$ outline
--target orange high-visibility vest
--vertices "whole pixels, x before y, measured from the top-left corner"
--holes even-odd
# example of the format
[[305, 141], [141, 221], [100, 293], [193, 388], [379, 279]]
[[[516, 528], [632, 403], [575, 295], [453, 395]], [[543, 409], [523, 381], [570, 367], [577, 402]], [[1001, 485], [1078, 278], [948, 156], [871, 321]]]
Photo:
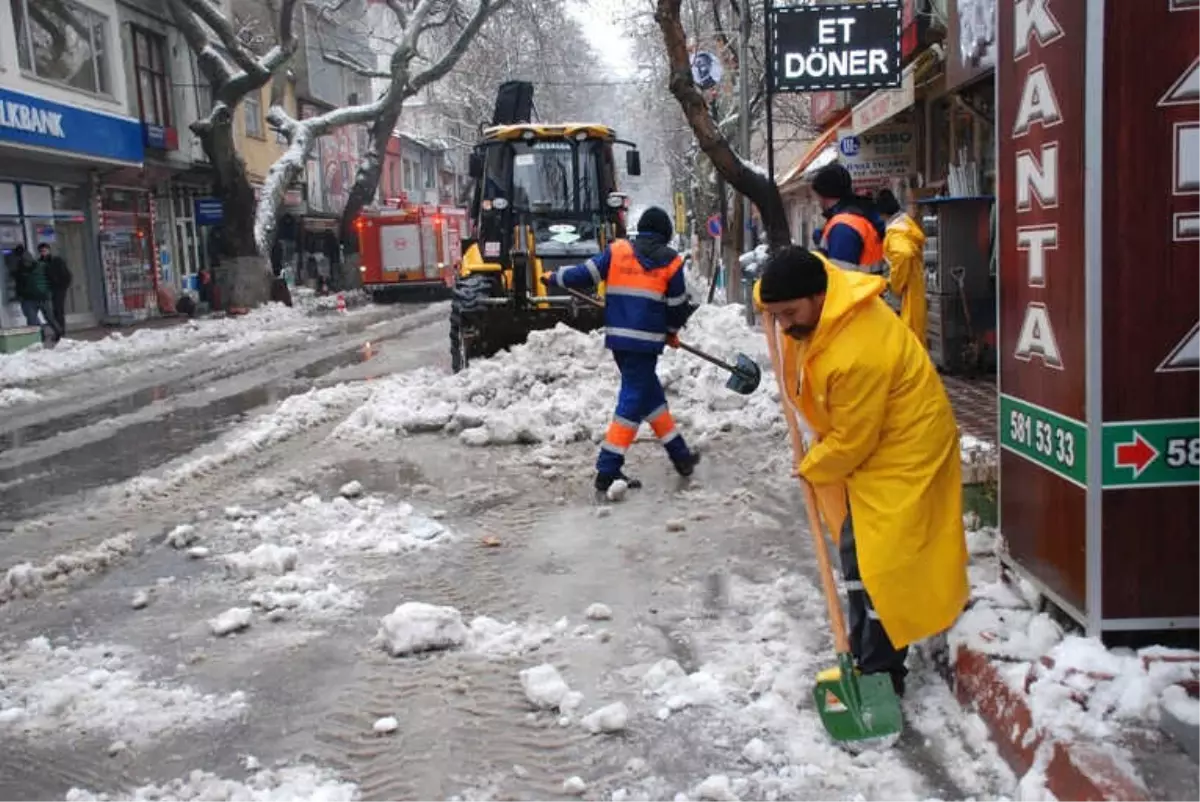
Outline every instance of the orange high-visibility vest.
[[830, 260], [842, 267], [876, 273], [882, 273], [885, 265], [882, 239], [878, 232], [868, 219], [861, 215], [846, 212], [842, 212], [831, 217], [822, 231], [822, 247], [827, 248], [828, 233], [836, 225], [843, 224], [853, 228], [859, 235], [863, 243], [863, 248], [857, 265], [851, 265], [839, 260]]

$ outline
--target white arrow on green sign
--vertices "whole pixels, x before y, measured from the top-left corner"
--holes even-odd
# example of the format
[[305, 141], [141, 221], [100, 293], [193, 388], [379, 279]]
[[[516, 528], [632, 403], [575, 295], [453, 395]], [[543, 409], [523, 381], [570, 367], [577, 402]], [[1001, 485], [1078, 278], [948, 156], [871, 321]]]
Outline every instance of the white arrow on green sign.
[[1200, 484], [1200, 418], [1125, 422], [1106, 422], [1103, 427], [1103, 452], [1104, 456], [1103, 485], [1105, 489], [1161, 487]]

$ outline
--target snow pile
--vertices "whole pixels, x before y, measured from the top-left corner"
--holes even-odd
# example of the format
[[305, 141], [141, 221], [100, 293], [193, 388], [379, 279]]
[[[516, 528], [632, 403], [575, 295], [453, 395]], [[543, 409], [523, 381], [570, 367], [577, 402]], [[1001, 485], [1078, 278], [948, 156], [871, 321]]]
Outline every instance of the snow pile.
[[15, 598], [32, 598], [40, 594], [48, 584], [62, 583], [71, 578], [105, 571], [116, 560], [132, 551], [136, 543], [133, 533], [125, 533], [104, 540], [95, 547], [57, 555], [45, 563], [37, 566], [30, 563], [22, 563], [10, 568], [0, 580], [0, 605]]
[[318, 802], [351, 802], [360, 798], [359, 787], [353, 783], [342, 781], [333, 772], [307, 764], [257, 770], [244, 782], [220, 778], [213, 774], [194, 769], [187, 778], [176, 779], [161, 786], [151, 785], [143, 786], [115, 796], [97, 794], [73, 787], [66, 796], [68, 802], [107, 802], [114, 799], [141, 800], [187, 800], [255, 802], [291, 802], [295, 800], [314, 800]]
[[210, 630], [214, 636], [221, 637], [245, 629], [251, 625], [253, 612], [248, 608], [230, 608], [207, 622]]
[[232, 520], [217, 522], [214, 537], [230, 543], [259, 543], [250, 553], [226, 555], [227, 565], [237, 566], [231, 570], [249, 575], [264, 573], [284, 574], [315, 555], [323, 558], [359, 554], [393, 555], [440, 545], [454, 537], [453, 533], [435, 519], [419, 513], [410, 503], [391, 501], [375, 495], [352, 500], [339, 496], [326, 500], [314, 494], [261, 514], [240, 510]]
[[167, 731], [199, 726], [210, 721], [228, 719], [238, 715], [245, 707], [244, 693], [236, 692], [226, 696], [203, 694], [187, 686], [175, 686], [143, 677], [148, 664], [131, 650], [103, 645], [72, 647], [52, 645], [44, 636], [28, 641], [22, 649], [6, 654], [0, 661], [0, 731], [45, 735], [59, 733], [69, 738], [104, 733], [134, 743], [148, 743]]
[[36, 392], [17, 387], [0, 388], [0, 409], [30, 404], [43, 399], [42, 395]]
[[[206, 543], [233, 549], [213, 559], [223, 567], [226, 578], [246, 585], [250, 607], [266, 613], [276, 612], [273, 620], [281, 620], [289, 610], [312, 616], [338, 616], [361, 609], [362, 593], [339, 586], [340, 577], [361, 577], [394, 570], [394, 565], [367, 559], [353, 571], [348, 563], [352, 558], [400, 554], [443, 544], [455, 537], [443, 524], [417, 512], [411, 504], [391, 501], [375, 496], [362, 496], [351, 500], [338, 495], [326, 501], [314, 494], [262, 513], [235, 507], [226, 509], [224, 518], [204, 523]], [[173, 529], [173, 535], [183, 529], [186, 536], [170, 541], [192, 542], [200, 536], [191, 523]]]
[[[643, 697], [661, 724], [647, 723], [646, 737], [666, 740], [685, 729], [691, 742], [708, 742], [730, 754], [728, 764], [709, 764], [714, 775], [689, 788], [673, 787], [660, 778], [645, 778], [623, 791], [622, 798], [671, 798], [681, 791], [690, 799], [929, 798], [933, 791], [897, 750], [868, 753], [852, 759], [829, 738], [811, 702], [813, 676], [833, 662], [824, 600], [818, 584], [806, 577], [788, 573], [768, 583], [754, 583], [732, 575], [720, 622], [688, 620], [677, 634], [687, 639], [700, 663], [689, 674], [672, 658], [630, 668], [624, 673], [632, 680], [640, 680]], [[942, 734], [953, 744], [967, 739], [983, 759], [959, 755], [961, 762], [947, 768], [964, 792], [977, 797], [993, 794], [987, 777], [1008, 771], [989, 743], [983, 722], [959, 709], [949, 689], [930, 671], [928, 680], [919, 680], [915, 666], [906, 707], [907, 722], [926, 738]], [[927, 697], [941, 701], [914, 714], [910, 705]]]
[[254, 310], [245, 316], [193, 321], [166, 327], [140, 329], [128, 334], [115, 332], [98, 341], [61, 340], [52, 351], [36, 345], [13, 354], [0, 354], [0, 386], [19, 385], [73, 374], [114, 364], [138, 363], [151, 358], [177, 355], [180, 362], [191, 356], [211, 356], [217, 353], [229, 353], [277, 340], [292, 338], [304, 330], [316, 328], [318, 324], [307, 316], [304, 310], [272, 303]]
[[1200, 679], [1200, 652], [1151, 647], [1137, 651], [1108, 649], [1097, 639], [1068, 634], [1046, 614], [1035, 611], [1037, 593], [1026, 585], [1003, 582], [989, 564], [996, 563], [995, 549], [1004, 545], [991, 529], [982, 532], [991, 535], [992, 551], [972, 547], [973, 560], [983, 567], [974, 576], [989, 576], [991, 581], [976, 582], [972, 590], [972, 604], [951, 630], [948, 637], [953, 659], [964, 647], [992, 658], [1010, 687], [1025, 695], [1036, 729], [1067, 739], [1088, 738], [1098, 741], [1111, 740], [1138, 723], [1151, 727], [1159, 719], [1160, 705], [1179, 700], [1180, 685]]
[[558, 710], [565, 699], [572, 691], [555, 666], [545, 663], [528, 669], [524, 669], [519, 672], [519, 679], [527, 699], [534, 708], [542, 710]]
[[455, 608], [418, 602], [406, 602], [396, 607], [393, 612], [383, 617], [373, 643], [394, 656], [403, 656], [421, 652], [461, 648], [491, 659], [512, 658], [536, 651], [555, 638], [566, 633], [570, 623], [564, 617], [548, 628], [537, 624], [504, 623], [486, 616], [477, 616], [466, 625], [461, 612]]
[[595, 710], [581, 719], [581, 725], [592, 734], [621, 732], [626, 728], [629, 717], [629, 710], [623, 702], [617, 702]]
[[460, 612], [454, 607], [437, 606], [419, 602], [407, 602], [396, 607], [393, 612], [383, 617], [375, 641], [393, 656], [397, 657], [422, 652], [447, 649], [460, 646], [466, 642], [467, 634]]
[[361, 306], [369, 303], [370, 298], [366, 291], [361, 288], [339, 292], [333, 292], [323, 295], [318, 295], [312, 288], [292, 288], [293, 302], [297, 308], [308, 311], [329, 311], [337, 309], [339, 294], [343, 299], [347, 309]]
[[233, 461], [246, 458], [338, 417], [349, 407], [365, 400], [370, 390], [361, 384], [341, 384], [330, 387], [320, 388], [288, 397], [272, 410], [235, 429], [221, 441], [215, 452], [190, 459], [167, 470], [162, 477], [143, 476], [132, 479], [123, 485], [124, 493], [131, 497], [167, 493], [180, 487], [196, 477], [209, 473]]
[[[469, 445], [500, 445], [513, 443], [599, 441], [608, 425], [618, 386], [618, 372], [599, 332], [585, 335], [560, 324], [556, 329], [531, 333], [527, 342], [493, 358], [479, 361], [462, 373], [447, 376], [431, 369], [418, 370], [375, 383], [372, 397], [337, 428], [339, 436], [372, 439], [386, 434], [440, 431], [457, 435]], [[760, 430], [783, 426], [763, 337], [746, 326], [738, 307], [706, 306], [697, 311], [686, 331], [686, 341], [721, 358], [732, 359], [741, 351], [763, 365], [764, 375], [760, 388], [751, 396], [741, 396], [724, 387], [728, 373], [680, 350], [667, 349], [658, 368], [674, 415], [684, 432], [696, 436], [732, 429]], [[653, 436], [646, 427], [641, 436]]]

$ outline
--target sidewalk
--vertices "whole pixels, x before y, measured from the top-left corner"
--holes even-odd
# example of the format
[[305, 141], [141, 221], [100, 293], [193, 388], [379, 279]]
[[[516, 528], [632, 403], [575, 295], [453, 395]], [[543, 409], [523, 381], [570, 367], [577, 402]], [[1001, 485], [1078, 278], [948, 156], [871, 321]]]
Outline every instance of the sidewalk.
[[970, 380], [958, 377], [943, 375], [942, 380], [949, 396], [961, 429], [966, 434], [995, 448], [997, 444], [997, 387], [994, 379], [980, 379]]
[[160, 317], [152, 318], [125, 325], [95, 326], [82, 329], [68, 330], [66, 338], [72, 340], [91, 342], [102, 340], [115, 333], [127, 335], [140, 330], [147, 329], [153, 330], [169, 328], [188, 322], [189, 318], [183, 314], [169, 317]]
[[1072, 634], [1041, 608], [1035, 591], [1023, 583], [1002, 581], [997, 555], [1003, 551], [1003, 539], [993, 528], [970, 532], [972, 593], [969, 607], [949, 633], [949, 674], [960, 703], [981, 715], [1004, 758], [1022, 780], [1018, 795], [1022, 799], [1044, 798], [1047, 790], [1057, 799], [1104, 800], [1199, 799], [1196, 762], [1162, 727], [1172, 719], [1184, 720], [1194, 733], [1200, 712], [1200, 652], [1154, 646], [1138, 650], [1105, 648], [1099, 639]]

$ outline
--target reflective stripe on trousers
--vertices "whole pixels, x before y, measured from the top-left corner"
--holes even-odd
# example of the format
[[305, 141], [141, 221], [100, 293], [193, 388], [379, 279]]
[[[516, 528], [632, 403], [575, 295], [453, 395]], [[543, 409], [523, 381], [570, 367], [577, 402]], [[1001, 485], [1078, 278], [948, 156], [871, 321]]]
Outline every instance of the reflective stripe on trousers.
[[663, 404], [649, 414], [647, 418], [656, 436], [664, 446], [680, 436], [675, 426], [675, 422], [667, 405]]
[[856, 663], [864, 673], [887, 671], [903, 672], [908, 647], [896, 651], [889, 639], [873, 606], [860, 574], [851, 508], [844, 522], [839, 541], [839, 554], [848, 600], [850, 649]]

